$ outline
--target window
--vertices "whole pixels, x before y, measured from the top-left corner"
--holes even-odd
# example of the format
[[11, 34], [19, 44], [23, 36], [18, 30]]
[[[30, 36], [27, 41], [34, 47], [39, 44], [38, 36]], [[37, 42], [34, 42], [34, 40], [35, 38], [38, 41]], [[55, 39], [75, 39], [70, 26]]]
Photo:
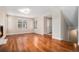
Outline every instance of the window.
[[27, 27], [27, 20], [22, 18], [19, 18], [18, 21], [18, 27], [19, 29], [24, 28], [26, 29]]
[[37, 20], [34, 20], [34, 29], [37, 29]]
[[27, 21], [25, 19], [23, 22], [23, 28], [27, 28]]
[[18, 20], [18, 28], [22, 28], [22, 20]]

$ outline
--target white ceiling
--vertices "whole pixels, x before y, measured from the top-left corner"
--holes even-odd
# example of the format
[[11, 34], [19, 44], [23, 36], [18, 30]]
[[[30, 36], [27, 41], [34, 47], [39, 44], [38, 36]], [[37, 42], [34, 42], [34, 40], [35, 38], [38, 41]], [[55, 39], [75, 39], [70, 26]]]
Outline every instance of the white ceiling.
[[[51, 7], [45, 6], [47, 7], [43, 6], [45, 7], [38, 6], [40, 7], [36, 6], [15, 6], [17, 7], [13, 6], [8, 6], [4, 8], [6, 9], [8, 14], [20, 15], [23, 16], [21, 15], [26, 16], [35, 16], [47, 14], [50, 14], [50, 10], [48, 9]], [[22, 8], [30, 8], [31, 12], [30, 13], [26, 15], [22, 13], [21, 13], [17, 10]]]
[[67, 20], [68, 25], [70, 25], [76, 28], [77, 28], [78, 24], [78, 7], [74, 6], [69, 6], [67, 7], [61, 7], [62, 10], [65, 17], [66, 22]]

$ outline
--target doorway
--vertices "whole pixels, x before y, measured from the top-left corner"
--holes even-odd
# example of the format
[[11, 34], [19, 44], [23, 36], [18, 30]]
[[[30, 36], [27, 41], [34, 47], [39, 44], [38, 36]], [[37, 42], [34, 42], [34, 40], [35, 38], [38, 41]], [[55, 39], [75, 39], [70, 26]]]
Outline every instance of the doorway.
[[45, 17], [44, 20], [44, 33], [48, 35], [52, 35], [52, 17]]

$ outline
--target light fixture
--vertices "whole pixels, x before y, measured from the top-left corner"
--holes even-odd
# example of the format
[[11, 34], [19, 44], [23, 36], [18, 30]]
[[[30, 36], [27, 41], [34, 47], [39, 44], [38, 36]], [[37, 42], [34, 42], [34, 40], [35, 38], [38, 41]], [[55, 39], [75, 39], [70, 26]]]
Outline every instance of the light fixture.
[[30, 9], [28, 8], [21, 8], [23, 9], [19, 9], [18, 11], [24, 14], [29, 14], [30, 13]]

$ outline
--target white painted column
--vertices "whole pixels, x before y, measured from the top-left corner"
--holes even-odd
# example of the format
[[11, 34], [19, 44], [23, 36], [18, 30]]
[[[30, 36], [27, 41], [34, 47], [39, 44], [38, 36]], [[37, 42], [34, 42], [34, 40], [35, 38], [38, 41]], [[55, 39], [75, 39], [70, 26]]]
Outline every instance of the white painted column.
[[2, 9], [0, 9], [0, 25], [4, 26], [3, 27], [3, 35], [0, 39], [0, 45], [5, 44], [7, 43], [7, 39], [5, 39], [6, 35], [6, 12]]

